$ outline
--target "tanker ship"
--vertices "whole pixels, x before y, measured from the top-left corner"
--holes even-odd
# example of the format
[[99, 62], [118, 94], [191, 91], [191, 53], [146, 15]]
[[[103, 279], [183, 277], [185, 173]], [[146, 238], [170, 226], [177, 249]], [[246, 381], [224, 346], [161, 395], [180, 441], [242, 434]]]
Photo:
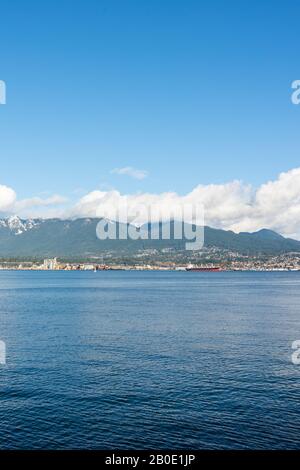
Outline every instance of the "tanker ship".
[[211, 267], [205, 267], [189, 265], [188, 267], [187, 265], [186, 271], [199, 272], [214, 272], [221, 271], [221, 268], [217, 266]]

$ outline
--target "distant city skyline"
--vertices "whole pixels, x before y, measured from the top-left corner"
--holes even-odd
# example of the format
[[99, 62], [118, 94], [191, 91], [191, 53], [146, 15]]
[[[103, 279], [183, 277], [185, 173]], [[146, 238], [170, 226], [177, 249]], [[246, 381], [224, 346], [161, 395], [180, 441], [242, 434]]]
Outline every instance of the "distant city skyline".
[[6, 84], [6, 105], [0, 107], [0, 149], [2, 160], [0, 185], [0, 215], [58, 217], [99, 215], [101, 204], [113, 205], [129, 194], [132, 201], [168, 204], [202, 199], [206, 206], [206, 224], [236, 231], [271, 228], [285, 235], [300, 239], [300, 182], [299, 143], [300, 107], [291, 103], [292, 82], [300, 78], [295, 48], [298, 41], [298, 21], [300, 5], [296, 0], [241, 2], [237, 0], [208, 2], [188, 1], [98, 1], [74, 2], [67, 0], [49, 2], [4, 0], [1, 4], [1, 15], [4, 20], [0, 32], [1, 67], [0, 77]]

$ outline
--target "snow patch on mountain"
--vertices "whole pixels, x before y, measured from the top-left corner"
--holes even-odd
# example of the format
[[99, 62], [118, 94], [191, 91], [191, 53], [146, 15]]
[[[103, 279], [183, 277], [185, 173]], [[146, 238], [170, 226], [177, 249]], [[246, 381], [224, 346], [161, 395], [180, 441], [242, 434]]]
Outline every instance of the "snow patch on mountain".
[[38, 220], [31, 219], [23, 220], [18, 217], [19, 216], [14, 215], [6, 219], [1, 219], [0, 222], [0, 227], [6, 228], [10, 230], [13, 234], [18, 235], [19, 235], [40, 225], [40, 221]]

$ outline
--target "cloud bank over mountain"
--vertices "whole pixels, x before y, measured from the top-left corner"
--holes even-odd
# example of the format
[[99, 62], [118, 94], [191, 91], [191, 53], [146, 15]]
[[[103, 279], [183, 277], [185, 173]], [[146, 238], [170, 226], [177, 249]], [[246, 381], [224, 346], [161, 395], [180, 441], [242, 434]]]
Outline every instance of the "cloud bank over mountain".
[[257, 188], [238, 180], [222, 184], [199, 185], [186, 195], [180, 195], [174, 192], [156, 193], [121, 194], [118, 190], [104, 191], [96, 190], [88, 193], [75, 202], [67, 202], [66, 198], [56, 195], [47, 198], [35, 197], [23, 200], [19, 200], [14, 190], [4, 185], [0, 185], [0, 215], [17, 214], [22, 217], [55, 217], [64, 218], [87, 217], [97, 217], [113, 215], [116, 208], [126, 203], [131, 207], [141, 204], [148, 207], [154, 204], [159, 205], [162, 213], [169, 214], [170, 207], [179, 207], [185, 204], [203, 204], [205, 209], [205, 224], [216, 228], [220, 228], [237, 232], [246, 231], [254, 231], [264, 228], [269, 228], [289, 237], [300, 239], [300, 168], [296, 168], [287, 172], [281, 173], [276, 180], [267, 182]]

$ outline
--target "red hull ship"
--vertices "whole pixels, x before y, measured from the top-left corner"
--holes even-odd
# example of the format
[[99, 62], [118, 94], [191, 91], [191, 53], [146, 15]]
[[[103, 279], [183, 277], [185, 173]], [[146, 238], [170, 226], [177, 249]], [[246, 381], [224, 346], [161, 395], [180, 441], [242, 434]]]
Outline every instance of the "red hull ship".
[[188, 267], [187, 266], [186, 271], [199, 272], [214, 272], [221, 271], [221, 268], [219, 267]]

